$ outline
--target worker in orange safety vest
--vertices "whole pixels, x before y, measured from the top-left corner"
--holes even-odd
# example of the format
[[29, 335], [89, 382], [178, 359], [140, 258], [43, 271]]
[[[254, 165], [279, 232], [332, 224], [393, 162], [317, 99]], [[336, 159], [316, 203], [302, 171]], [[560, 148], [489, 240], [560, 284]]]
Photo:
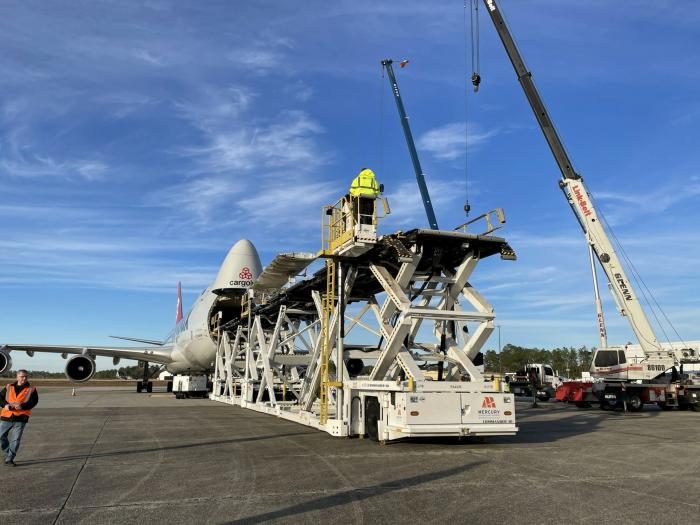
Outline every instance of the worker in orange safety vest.
[[28, 372], [24, 370], [19, 370], [16, 375], [16, 382], [5, 386], [0, 393], [0, 446], [5, 457], [5, 466], [16, 466], [14, 460], [18, 451], [23, 432], [32, 410], [38, 404], [38, 394], [36, 388], [28, 382]]

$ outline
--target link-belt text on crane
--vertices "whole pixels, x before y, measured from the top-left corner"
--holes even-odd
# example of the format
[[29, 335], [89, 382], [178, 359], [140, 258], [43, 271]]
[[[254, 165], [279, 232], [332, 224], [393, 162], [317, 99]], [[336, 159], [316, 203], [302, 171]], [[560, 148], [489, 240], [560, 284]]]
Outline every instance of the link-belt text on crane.
[[494, 11], [496, 10], [496, 6], [495, 5], [494, 0], [487, 0], [487, 5], [490, 11]]
[[628, 301], [632, 301], [632, 296], [626, 283], [621, 274], [615, 272], [614, 276], [616, 281], [619, 286], [620, 290], [624, 297]]
[[586, 200], [581, 190], [578, 186], [574, 185], [573, 188], [573, 192], [578, 203], [584, 216], [588, 216], [592, 214], [592, 210], [590, 209]]

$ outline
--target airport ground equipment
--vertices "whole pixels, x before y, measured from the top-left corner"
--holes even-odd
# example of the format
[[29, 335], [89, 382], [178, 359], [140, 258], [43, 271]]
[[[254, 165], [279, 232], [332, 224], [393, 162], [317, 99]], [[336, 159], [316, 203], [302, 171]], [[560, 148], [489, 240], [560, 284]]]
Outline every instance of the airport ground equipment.
[[527, 364], [527, 365], [508, 378], [509, 391], [517, 396], [532, 396], [533, 392], [539, 400], [546, 401], [555, 396], [556, 388], [563, 382], [559, 379], [558, 372], [554, 371], [551, 365], [538, 363]]
[[[495, 255], [515, 260], [515, 254], [503, 237], [439, 230], [421, 229], [376, 236], [376, 211], [369, 221], [357, 220], [353, 204], [345, 198], [326, 208], [323, 249], [318, 255], [326, 263], [307, 280], [289, 281], [318, 257], [311, 254], [280, 254], [266, 267], [250, 289], [241, 318], [222, 325], [216, 359], [212, 399], [269, 414], [317, 428], [335, 436], [365, 436], [382, 441], [418, 436], [475, 436], [512, 435], [517, 432], [514, 398], [483, 377], [474, 361], [494, 327], [495, 314], [491, 305], [468, 281], [480, 260]], [[442, 382], [426, 377], [425, 369], [443, 362], [446, 372]]]
[[[700, 399], [700, 383], [682, 369], [700, 363], [698, 343], [661, 343], [656, 336], [631, 283], [601, 221], [581, 175], [576, 172], [543, 102], [504, 19], [496, 0], [484, 0], [487, 10], [512, 64], [525, 95], [533, 111], [562, 175], [559, 185], [584, 232], [585, 238], [604, 271], [619, 312], [627, 318], [639, 344], [599, 348], [594, 355], [591, 371], [594, 376], [603, 379], [602, 385], [593, 389], [589, 383], [582, 383], [565, 396], [578, 403], [599, 402], [602, 409], [627, 404], [628, 408], [637, 409], [645, 403], [656, 403], [665, 407], [677, 406], [698, 408]], [[599, 326], [601, 330], [601, 340], [605, 341], [602, 313], [599, 307]]]
[[178, 399], [190, 397], [207, 397], [208, 389], [208, 375], [175, 375], [173, 381], [172, 391]]

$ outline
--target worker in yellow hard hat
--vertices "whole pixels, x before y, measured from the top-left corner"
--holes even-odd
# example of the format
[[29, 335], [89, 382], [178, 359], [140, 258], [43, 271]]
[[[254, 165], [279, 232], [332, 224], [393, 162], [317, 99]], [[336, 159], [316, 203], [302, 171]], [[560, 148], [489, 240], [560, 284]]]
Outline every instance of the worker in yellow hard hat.
[[354, 207], [356, 221], [360, 224], [372, 224], [375, 210], [375, 200], [383, 191], [383, 185], [378, 184], [375, 174], [371, 169], [363, 168], [353, 180], [351, 184], [349, 192], [353, 201], [357, 203]]

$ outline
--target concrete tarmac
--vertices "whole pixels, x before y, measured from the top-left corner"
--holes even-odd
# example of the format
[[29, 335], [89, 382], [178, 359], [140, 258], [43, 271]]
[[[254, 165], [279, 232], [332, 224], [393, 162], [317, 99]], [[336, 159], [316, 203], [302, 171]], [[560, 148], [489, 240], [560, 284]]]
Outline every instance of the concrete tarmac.
[[123, 389], [83, 387], [72, 398], [71, 387], [40, 388], [40, 404], [26, 429], [16, 468], [1, 467], [0, 524], [109, 523], [187, 524], [322, 523], [365, 524], [383, 523], [540, 523], [693, 523], [700, 517], [700, 414], [692, 412], [664, 412], [654, 409], [632, 415], [588, 410], [547, 402], [537, 409], [518, 401], [519, 435], [507, 438], [490, 438], [486, 442], [447, 440], [408, 441], [381, 446], [368, 440], [333, 438], [327, 434], [270, 416], [206, 400], [176, 400], [166, 393], [140, 394]]

